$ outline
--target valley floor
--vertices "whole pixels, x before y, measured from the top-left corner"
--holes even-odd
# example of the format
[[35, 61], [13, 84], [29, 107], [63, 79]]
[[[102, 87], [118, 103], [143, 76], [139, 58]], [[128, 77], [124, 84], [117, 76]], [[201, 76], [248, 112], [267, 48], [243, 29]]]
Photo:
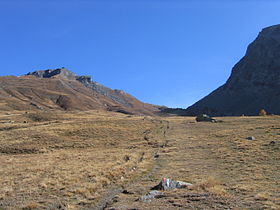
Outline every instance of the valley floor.
[[[280, 131], [280, 117], [276, 116], [260, 117], [232, 117], [218, 118], [223, 122], [215, 123], [196, 123], [193, 117], [179, 117], [157, 118], [125, 115], [117, 113], [92, 111], [88, 112], [25, 113], [21, 112], [7, 113], [0, 113], [0, 209], [182, 209], [280, 209], [280, 203]], [[149, 192], [164, 177], [189, 182], [195, 184], [189, 189], [181, 189], [164, 192], [164, 196], [152, 200], [148, 202], [138, 201], [139, 197]], [[246, 140], [251, 136], [255, 136], [256, 140]]]

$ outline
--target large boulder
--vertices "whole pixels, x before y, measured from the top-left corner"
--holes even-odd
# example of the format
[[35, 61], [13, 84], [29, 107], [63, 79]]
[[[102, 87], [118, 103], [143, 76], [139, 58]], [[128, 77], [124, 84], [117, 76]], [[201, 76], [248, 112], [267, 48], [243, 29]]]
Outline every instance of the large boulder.
[[158, 185], [155, 186], [151, 189], [154, 190], [166, 190], [177, 189], [186, 188], [190, 186], [192, 186], [192, 184], [190, 183], [185, 182], [181, 181], [176, 181], [171, 179], [165, 178], [163, 178]]
[[212, 118], [209, 116], [205, 114], [200, 114], [202, 115], [198, 115], [196, 118], [196, 121], [199, 122], [218, 122], [213, 118]]

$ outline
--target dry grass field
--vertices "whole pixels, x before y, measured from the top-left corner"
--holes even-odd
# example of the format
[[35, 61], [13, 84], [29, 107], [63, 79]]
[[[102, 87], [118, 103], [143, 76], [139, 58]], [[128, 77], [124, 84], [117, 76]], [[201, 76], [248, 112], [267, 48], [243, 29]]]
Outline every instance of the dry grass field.
[[27, 209], [46, 208], [54, 209], [58, 208], [77, 209], [95, 205], [102, 194], [103, 190], [111, 186], [120, 185], [132, 180], [147, 172], [151, 166], [153, 154], [164, 140], [163, 133], [167, 124], [161, 120], [157, 120], [146, 117], [132, 117], [122, 114], [95, 111], [91, 112], [69, 113], [60, 112], [54, 113], [2, 113], [0, 125], [0, 160], [1, 164], [0, 173], [0, 208], [7, 209], [23, 208]]
[[[218, 123], [196, 122], [192, 117], [176, 117], [156, 118], [140, 116], [133, 116], [110, 112], [96, 111], [86, 112], [43, 112], [39, 113], [13, 112], [0, 112], [0, 209], [182, 209], [280, 209], [280, 143], [278, 139], [280, 135], [280, 117], [276, 116], [258, 117], [232, 117], [218, 118], [223, 121]], [[190, 182], [194, 184], [190, 189], [181, 189], [169, 191], [162, 196], [149, 202], [138, 201], [137, 198], [149, 192], [151, 187], [155, 186], [164, 177]], [[254, 136], [256, 140], [246, 140], [250, 136]]]

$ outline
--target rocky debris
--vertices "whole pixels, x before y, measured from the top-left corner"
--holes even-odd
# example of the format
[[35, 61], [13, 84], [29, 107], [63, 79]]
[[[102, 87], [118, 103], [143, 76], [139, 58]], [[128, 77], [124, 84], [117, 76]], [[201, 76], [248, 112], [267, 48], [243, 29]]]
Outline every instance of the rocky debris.
[[159, 154], [155, 154], [154, 157], [155, 158], [159, 158]]
[[273, 145], [277, 144], [276, 143], [276, 141], [272, 141], [268, 144]]
[[130, 160], [130, 157], [127, 155], [125, 155], [123, 159], [124, 159], [125, 163], [126, 162]]
[[143, 196], [142, 196], [137, 200], [142, 201], [149, 201], [155, 198], [157, 197], [155, 196], [163, 195], [163, 192], [155, 190], [151, 191], [147, 194]]
[[160, 198], [160, 197], [164, 196], [164, 193], [159, 190], [165, 191], [167, 190], [178, 189], [187, 188], [193, 184], [181, 181], [175, 181], [171, 179], [165, 178], [163, 178], [158, 185], [155, 186], [150, 189], [153, 191], [151, 191], [147, 194], [143, 196], [142, 196], [137, 200], [142, 201], [149, 201], [156, 198]]
[[32, 102], [30, 102], [30, 105], [36, 107], [38, 109], [43, 110], [43, 107], [40, 106]]
[[9, 120], [8, 121], [0, 122], [3, 123], [7, 124], [11, 123], [15, 123], [15, 121]]
[[[195, 201], [205, 200], [206, 198], [210, 196], [210, 194], [208, 193], [185, 193], [181, 194], [180, 192], [180, 194], [176, 193], [176, 198], [188, 198], [188, 200]], [[156, 196], [156, 198], [171, 198], [175, 196], [171, 194], [164, 194]]]
[[240, 116], [243, 114], [247, 116], [253, 115], [257, 116], [260, 109], [265, 109], [268, 113], [280, 114], [280, 102], [279, 98], [280, 80], [280, 24], [265, 28], [261, 31], [258, 36], [248, 47], [245, 55], [233, 68], [230, 76], [226, 83], [193, 105], [187, 108], [185, 112], [186, 115], [195, 116], [203, 113], [214, 116]]
[[76, 76], [76, 80], [84, 84], [90, 84], [92, 81], [91, 76]]
[[205, 114], [200, 114], [202, 115], [198, 115], [196, 118], [196, 121], [199, 122], [218, 122], [213, 118], [212, 118], [209, 116]]
[[166, 190], [177, 189], [186, 188], [190, 186], [192, 186], [192, 184], [190, 183], [185, 182], [181, 181], [175, 181], [171, 179], [165, 178], [163, 178], [158, 185], [155, 186], [151, 189], [154, 190]]
[[250, 140], [255, 140], [257, 139], [253, 136], [249, 136], [251, 137], [248, 137], [245, 139]]
[[124, 194], [130, 195], [135, 194], [133, 192], [129, 192], [129, 191], [125, 189], [121, 192]]
[[129, 96], [132, 97], [130, 95], [126, 94], [125, 95], [123, 91], [115, 90], [113, 90], [100, 84], [96, 82], [85, 80], [80, 80], [80, 82], [86, 86], [88, 88], [100, 94], [105, 96], [118, 103], [125, 106], [126, 107], [132, 107], [132, 106], [125, 98], [125, 96]]

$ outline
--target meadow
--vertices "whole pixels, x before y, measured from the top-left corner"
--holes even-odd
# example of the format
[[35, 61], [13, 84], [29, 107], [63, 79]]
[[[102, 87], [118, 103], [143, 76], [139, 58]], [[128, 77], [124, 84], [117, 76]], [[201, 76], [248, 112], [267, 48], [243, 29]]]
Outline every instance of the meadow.
[[[228, 117], [218, 118], [219, 123], [195, 122], [194, 117], [156, 117], [127, 115], [119, 113], [101, 111], [71, 112], [56, 111], [50, 112], [34, 112], [12, 111], [14, 112], [0, 112], [0, 209], [182, 209], [280, 209], [280, 143], [278, 139], [280, 135], [280, 116], [240, 117]], [[151, 187], [155, 186], [164, 177], [189, 182], [195, 184], [189, 189], [181, 189], [165, 192], [164, 196], [148, 202], [138, 201], [139, 197], [149, 192]], [[245, 139], [254, 135], [255, 140]]]

